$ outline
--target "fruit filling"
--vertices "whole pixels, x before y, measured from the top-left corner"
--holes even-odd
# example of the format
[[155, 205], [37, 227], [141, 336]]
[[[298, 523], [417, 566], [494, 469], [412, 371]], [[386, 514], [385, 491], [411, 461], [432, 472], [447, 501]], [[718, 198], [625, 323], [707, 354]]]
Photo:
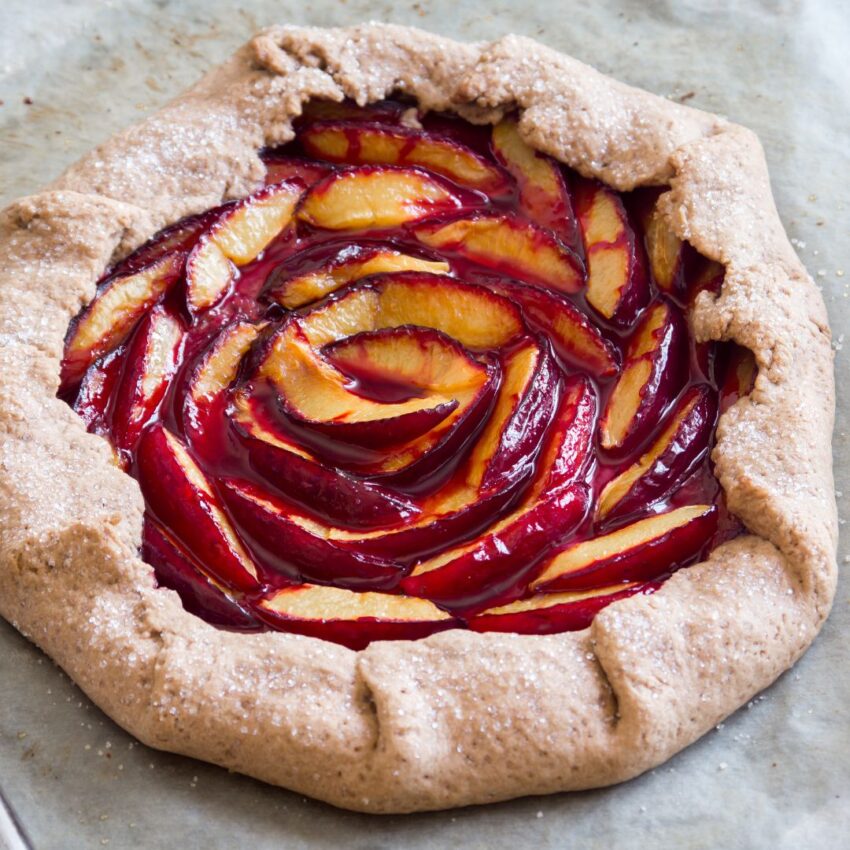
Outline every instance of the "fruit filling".
[[688, 313], [698, 291], [719, 290], [724, 270], [675, 237], [657, 211], [661, 187], [620, 194], [529, 148], [511, 117], [490, 128], [389, 100], [370, 107], [320, 102], [307, 104], [291, 144], [263, 153], [267, 184], [251, 196], [175, 223], [108, 271], [68, 331], [59, 392], [92, 431], [110, 441], [117, 465], [138, 480], [146, 505], [142, 549], [159, 585], [177, 590], [187, 610], [224, 629], [293, 631], [360, 648], [377, 639], [413, 639], [451, 628], [543, 634], [585, 628], [604, 605], [633, 594], [651, 593], [675, 570], [688, 566], [742, 529], [727, 510], [710, 461], [717, 416], [752, 388], [756, 369], [750, 351], [693, 339]]

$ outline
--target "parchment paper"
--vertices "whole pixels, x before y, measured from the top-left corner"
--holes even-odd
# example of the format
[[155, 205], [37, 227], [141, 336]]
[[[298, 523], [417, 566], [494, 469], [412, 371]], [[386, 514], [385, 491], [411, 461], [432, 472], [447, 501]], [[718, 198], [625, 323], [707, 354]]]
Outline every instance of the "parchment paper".
[[[824, 291], [834, 330], [839, 397], [835, 449], [839, 512], [844, 515], [850, 495], [850, 448], [847, 435], [848, 400], [843, 389], [850, 372], [842, 343], [850, 325], [850, 226], [845, 187], [850, 170], [850, 77], [846, 55], [850, 37], [850, 12], [842, 2], [676, 2], [439, 0], [408, 3], [368, 0], [289, 2], [282, 0], [1, 0], [0, 16], [0, 203], [33, 191], [98, 142], [176, 94], [258, 29], [273, 22], [339, 26], [372, 19], [417, 25], [464, 40], [490, 39], [511, 31], [533, 36], [628, 82], [725, 115], [758, 131], [766, 148], [779, 210], [801, 256]], [[53, 664], [8, 625], [0, 623], [0, 784], [37, 850], [109, 846], [119, 848], [352, 848], [645, 848], [850, 848], [850, 591], [845, 577], [825, 631], [802, 661], [759, 698], [668, 764], [624, 786], [595, 792], [533, 799], [446, 813], [380, 818], [346, 813], [192, 760], [154, 752], [140, 745], [108, 721]], [[845, 542], [838, 560], [850, 562]]]

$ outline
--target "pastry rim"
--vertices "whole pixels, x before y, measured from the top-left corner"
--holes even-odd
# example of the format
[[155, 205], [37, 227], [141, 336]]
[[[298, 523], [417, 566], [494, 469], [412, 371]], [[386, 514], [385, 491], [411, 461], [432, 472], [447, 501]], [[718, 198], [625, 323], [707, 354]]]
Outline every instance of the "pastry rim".
[[[750, 130], [624, 85], [531, 40], [511, 35], [489, 44], [463, 44], [411, 28], [371, 24], [347, 29], [276, 27], [265, 31], [175, 101], [92, 151], [39, 194], [17, 201], [0, 214], [0, 246], [8, 260], [0, 275], [0, 556], [0, 613], [49, 654], [119, 724], [150, 746], [200, 758], [360, 812], [410, 812], [607, 785], [630, 778], [668, 759], [768, 685], [806, 650], [829, 612], [835, 590], [836, 517], [830, 445], [834, 406], [832, 352], [823, 298], [791, 248], [774, 207], [761, 146]], [[532, 145], [622, 191], [647, 183], [670, 183], [663, 207], [676, 234], [728, 269], [720, 297], [701, 294], [692, 321], [698, 339], [730, 339], [753, 350], [759, 367], [755, 390], [722, 415], [713, 460], [730, 505], [752, 532], [717, 548], [705, 562], [678, 572], [651, 596], [633, 596], [603, 609], [587, 630], [543, 637], [451, 631], [418, 641], [378, 642], [357, 653], [321, 640], [275, 632], [251, 635], [225, 633], [184, 612], [174, 592], [154, 589], [149, 567], [138, 558], [142, 504], [137, 483], [111, 465], [109, 450], [55, 395], [65, 329], [106, 266], [170, 222], [256, 188], [264, 172], [255, 151], [291, 137], [289, 122], [309, 96], [370, 102], [400, 90], [428, 109], [454, 109], [474, 121], [495, 120], [502, 110], [519, 108], [521, 132]], [[188, 158], [186, 145], [200, 137], [210, 146]]]

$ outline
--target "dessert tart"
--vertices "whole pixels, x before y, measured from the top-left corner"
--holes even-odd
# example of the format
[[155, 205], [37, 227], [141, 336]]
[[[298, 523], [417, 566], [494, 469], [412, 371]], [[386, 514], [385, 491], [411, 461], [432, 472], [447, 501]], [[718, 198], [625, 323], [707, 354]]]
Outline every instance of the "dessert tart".
[[518, 36], [471, 46], [407, 28], [371, 25], [345, 30], [271, 28], [161, 112], [103, 144], [42, 192], [8, 207], [2, 216], [0, 441], [0, 612], [54, 658], [108, 714], [150, 746], [192, 755], [348, 808], [384, 813], [430, 809], [609, 784], [638, 775], [693, 741], [786, 670], [816, 637], [834, 594], [836, 518], [831, 479], [832, 361], [824, 305], [781, 231], [758, 141], [743, 128], [614, 82], [573, 60]]

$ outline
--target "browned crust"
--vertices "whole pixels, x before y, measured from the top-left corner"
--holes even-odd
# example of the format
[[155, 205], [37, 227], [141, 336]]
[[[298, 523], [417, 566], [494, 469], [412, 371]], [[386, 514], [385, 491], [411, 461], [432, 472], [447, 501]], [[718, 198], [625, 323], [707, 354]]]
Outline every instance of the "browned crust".
[[[649, 769], [694, 740], [772, 681], [804, 652], [828, 614], [835, 588], [836, 512], [832, 485], [830, 438], [834, 407], [832, 360], [825, 310], [820, 294], [791, 249], [774, 208], [761, 148], [750, 131], [607, 79], [586, 65], [515, 35], [487, 45], [462, 44], [403, 27], [370, 25], [346, 30], [274, 28], [262, 34], [187, 93], [145, 121], [101, 145], [38, 195], [18, 201], [0, 215], [0, 548], [0, 613], [51, 655], [110, 716], [149, 745], [199, 757], [348, 808], [378, 812], [425, 810], [614, 783]], [[69, 319], [90, 297], [105, 265], [174, 219], [252, 190], [263, 173], [256, 149], [291, 138], [290, 120], [310, 97], [372, 101], [399, 90], [428, 108], [455, 109], [472, 120], [492, 120], [506, 109], [519, 108], [522, 132], [535, 146], [619, 189], [669, 182], [666, 211], [677, 233], [728, 268], [722, 295], [701, 295], [693, 322], [699, 338], [732, 339], [754, 350], [760, 367], [755, 391], [722, 417], [714, 459], [730, 505], [753, 532], [715, 550], [709, 561], [679, 572], [651, 597], [634, 597], [610, 606], [583, 632], [544, 637], [447, 632], [418, 642], [376, 643], [358, 654], [324, 641], [276, 633], [245, 636], [222, 632], [183, 612], [175, 593], [154, 589], [150, 569], [138, 557], [142, 502], [136, 483], [111, 465], [108, 448], [55, 395], [63, 339]]]

